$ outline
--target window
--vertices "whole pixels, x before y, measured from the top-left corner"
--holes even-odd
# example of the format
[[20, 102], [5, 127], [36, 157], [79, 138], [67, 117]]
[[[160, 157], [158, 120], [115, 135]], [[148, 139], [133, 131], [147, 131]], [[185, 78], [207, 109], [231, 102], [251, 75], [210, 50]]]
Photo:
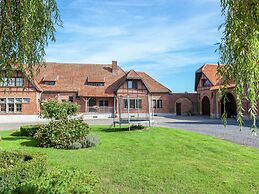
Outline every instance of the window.
[[133, 109], [137, 106], [136, 105], [135, 99], [130, 99], [130, 103], [128, 104], [130, 104], [130, 108]]
[[128, 89], [137, 89], [137, 80], [128, 80]]
[[0, 103], [6, 103], [6, 98], [0, 98]]
[[8, 98], [8, 103], [14, 103], [14, 98]]
[[0, 104], [0, 112], [6, 112], [6, 104]]
[[92, 86], [104, 86], [104, 82], [88, 82], [87, 85]]
[[30, 103], [30, 98], [0, 98], [0, 112], [2, 113], [6, 113], [10, 112], [11, 113], [18, 113], [22, 112], [22, 106], [23, 106], [22, 104], [26, 103]]
[[69, 101], [72, 102], [73, 102], [73, 96], [69, 96]]
[[23, 86], [23, 78], [16, 78], [16, 86], [21, 87]]
[[102, 107], [108, 107], [108, 100], [100, 100], [99, 102], [99, 106]]
[[136, 108], [142, 109], [142, 100], [141, 99], [137, 99], [136, 104]]
[[156, 108], [156, 100], [153, 100], [153, 104], [152, 102], [153, 108]]
[[211, 86], [211, 84], [209, 80], [207, 79], [202, 79], [202, 86], [205, 87]]
[[22, 104], [16, 104], [16, 112], [22, 112]]
[[90, 98], [89, 102], [89, 106], [96, 106], [96, 98]]
[[124, 99], [124, 108], [128, 108], [128, 100], [126, 99]]
[[15, 101], [17, 103], [22, 103], [22, 98], [16, 98]]
[[8, 80], [8, 86], [15, 86], [16, 85], [15, 82], [15, 78], [11, 78], [9, 79]]
[[8, 103], [8, 112], [14, 112], [14, 104], [12, 104]]
[[153, 108], [162, 108], [162, 100], [153, 100]]
[[[129, 99], [130, 110], [131, 109], [142, 109], [142, 99]], [[124, 108], [128, 108], [128, 99], [124, 99]]]
[[159, 108], [162, 108], [162, 100], [157, 100], [157, 106], [155, 107]]
[[2, 79], [2, 83], [1, 81], [0, 86], [9, 87], [22, 87], [23, 85], [23, 79], [22, 77], [18, 77], [10, 78], [5, 77]]
[[23, 98], [23, 103], [30, 103], [30, 98]]
[[43, 84], [46, 85], [55, 85], [56, 81], [44, 81]]

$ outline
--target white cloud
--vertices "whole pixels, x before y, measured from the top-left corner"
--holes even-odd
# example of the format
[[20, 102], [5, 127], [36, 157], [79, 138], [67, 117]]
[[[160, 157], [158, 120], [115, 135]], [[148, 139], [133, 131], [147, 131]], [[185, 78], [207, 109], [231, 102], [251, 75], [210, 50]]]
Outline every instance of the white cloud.
[[[89, 19], [75, 18], [67, 18], [64, 21], [64, 29], [60, 30], [58, 40], [56, 44], [51, 44], [47, 51], [47, 60], [63, 62], [96, 63], [109, 63], [113, 60], [118, 60], [121, 65], [126, 69], [135, 69], [148, 72], [152, 74], [157, 74], [157, 68], [159, 67], [160, 76], [172, 74], [182, 71], [194, 64], [202, 64], [206, 62], [217, 62], [216, 54], [212, 53], [215, 47], [214, 44], [220, 41], [220, 34], [217, 30], [217, 26], [220, 25], [220, 13], [214, 12], [206, 12], [206, 10], [202, 12], [190, 15], [188, 17], [173, 20], [171, 15], [169, 16], [163, 13], [149, 14], [133, 11], [133, 14], [127, 9], [117, 9], [113, 8], [105, 9], [108, 7], [123, 7], [128, 8], [136, 5], [139, 1], [132, 1], [129, 6], [129, 1], [101, 1], [102, 5], [107, 4], [107, 7], [100, 8], [98, 2], [95, 0], [97, 7], [92, 6], [81, 6], [89, 3], [89, 1], [81, 0], [71, 2], [72, 6], [84, 9], [80, 15], [87, 13], [85, 17]], [[142, 1], [137, 5], [145, 12], [145, 6], [154, 5], [159, 2], [164, 4], [166, 1], [151, 0], [153, 1]], [[214, 0], [200, 0], [200, 2], [212, 1]], [[212, 50], [210, 54], [207, 49]], [[156, 12], [157, 10], [153, 7]]]

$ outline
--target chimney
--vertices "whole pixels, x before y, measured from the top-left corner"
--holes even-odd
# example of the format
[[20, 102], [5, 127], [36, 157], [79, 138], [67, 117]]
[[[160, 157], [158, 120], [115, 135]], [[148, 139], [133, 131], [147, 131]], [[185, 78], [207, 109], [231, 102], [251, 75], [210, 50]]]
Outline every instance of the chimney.
[[118, 70], [118, 66], [117, 61], [112, 61], [112, 72], [114, 72]]

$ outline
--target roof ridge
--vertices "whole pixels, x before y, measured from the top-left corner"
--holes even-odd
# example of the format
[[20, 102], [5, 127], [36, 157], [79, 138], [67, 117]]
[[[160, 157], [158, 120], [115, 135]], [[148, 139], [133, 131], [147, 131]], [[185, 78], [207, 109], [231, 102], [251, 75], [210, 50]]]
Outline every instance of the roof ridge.
[[101, 65], [105, 66], [110, 65], [110, 66], [113, 64], [109, 64], [107, 63], [108, 64], [100, 63], [101, 64], [93, 63], [80, 63], [74, 62], [76, 63], [70, 62], [63, 62], [65, 63], [61, 62], [43, 62], [48, 65], [49, 64], [56, 64], [60, 65], [58, 64], [63, 65]]

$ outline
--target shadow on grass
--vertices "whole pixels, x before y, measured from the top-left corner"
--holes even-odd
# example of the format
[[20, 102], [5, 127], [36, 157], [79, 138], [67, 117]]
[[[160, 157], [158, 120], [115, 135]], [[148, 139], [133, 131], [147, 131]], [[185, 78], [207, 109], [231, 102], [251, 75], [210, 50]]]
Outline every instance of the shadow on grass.
[[145, 128], [131, 127], [129, 131], [129, 128], [124, 126], [123, 127], [119, 128], [121, 127], [115, 127], [115, 128], [113, 127], [101, 129], [101, 131], [106, 132], [127, 132], [134, 131], [147, 130], [146, 126]]
[[2, 137], [2, 140], [12, 141], [23, 140], [30, 140], [32, 139], [28, 137], [18, 136], [11, 136], [9, 137]]
[[26, 141], [21, 142], [20, 145], [30, 147], [38, 147], [36, 140], [33, 139], [33, 138], [22, 136], [11, 136], [9, 137], [3, 137], [2, 140], [11, 141], [15, 141], [24, 140]]
[[32, 139], [28, 140], [30, 141], [21, 142], [22, 147], [23, 146], [30, 147], [39, 147], [36, 140]]

